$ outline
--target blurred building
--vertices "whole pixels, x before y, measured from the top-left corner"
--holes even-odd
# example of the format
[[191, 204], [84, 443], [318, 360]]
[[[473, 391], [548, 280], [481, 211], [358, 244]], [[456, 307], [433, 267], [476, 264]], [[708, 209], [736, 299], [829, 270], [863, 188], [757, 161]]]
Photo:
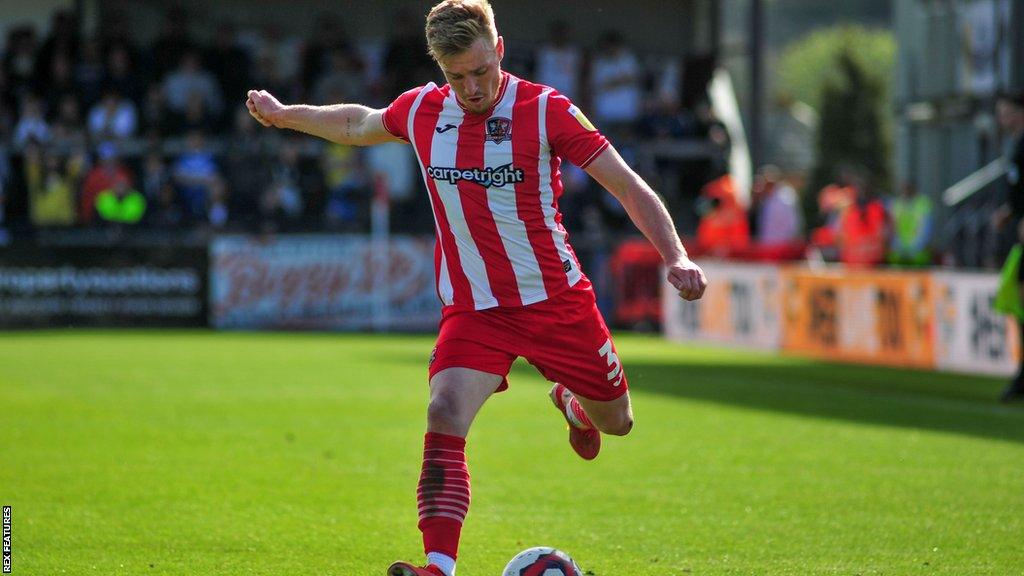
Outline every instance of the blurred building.
[[957, 263], [973, 266], [995, 264], [999, 259], [999, 238], [988, 225], [988, 215], [1003, 201], [998, 169], [983, 170], [1003, 154], [1003, 140], [994, 117], [994, 101], [1000, 92], [1024, 86], [1024, 0], [960, 0], [940, 1], [896, 0], [894, 13], [899, 52], [896, 77], [897, 169], [901, 179], [915, 182], [923, 193], [946, 201], [939, 203], [940, 238], [944, 238]]

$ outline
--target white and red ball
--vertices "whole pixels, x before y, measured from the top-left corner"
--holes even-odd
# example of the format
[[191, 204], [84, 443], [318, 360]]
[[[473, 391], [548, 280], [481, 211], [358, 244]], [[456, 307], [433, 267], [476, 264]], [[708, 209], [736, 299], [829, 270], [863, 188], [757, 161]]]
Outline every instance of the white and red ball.
[[580, 567], [565, 553], [552, 547], [534, 547], [521, 552], [511, 559], [503, 571], [502, 576], [583, 576]]

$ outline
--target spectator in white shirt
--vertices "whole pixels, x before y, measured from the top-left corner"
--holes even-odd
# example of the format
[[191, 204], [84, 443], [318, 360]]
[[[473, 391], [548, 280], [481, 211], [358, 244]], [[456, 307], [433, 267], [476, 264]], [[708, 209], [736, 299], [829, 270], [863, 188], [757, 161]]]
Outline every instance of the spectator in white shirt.
[[206, 108], [218, 117], [223, 110], [223, 101], [219, 86], [212, 74], [201, 67], [201, 61], [199, 55], [195, 52], [187, 52], [182, 58], [178, 67], [166, 77], [164, 84], [167, 106], [173, 113], [184, 114], [187, 108], [191, 94], [198, 94], [202, 96]]
[[537, 49], [535, 77], [538, 83], [553, 87], [561, 93], [572, 99], [579, 98], [579, 78], [583, 63], [581, 51], [578, 46], [570, 42], [571, 34], [568, 24], [562, 20], [556, 20], [549, 27], [549, 40]]
[[30, 94], [24, 98], [21, 109], [21, 114], [14, 130], [13, 142], [16, 147], [22, 147], [30, 140], [34, 140], [40, 143], [46, 143], [50, 138], [50, 128], [43, 116], [41, 104], [37, 97]]
[[591, 71], [592, 110], [598, 125], [607, 131], [606, 125], [616, 129], [634, 123], [641, 115], [641, 68], [635, 56], [626, 46], [622, 34], [616, 31], [608, 31], [603, 34], [599, 42], [599, 53], [592, 62]]
[[756, 238], [758, 243], [765, 245], [774, 245], [790, 243], [800, 239], [803, 227], [799, 197], [793, 187], [783, 180], [779, 169], [772, 165], [765, 165], [759, 172], [754, 183], [754, 194], [756, 206]]
[[88, 121], [89, 134], [96, 140], [124, 139], [133, 135], [137, 128], [137, 114], [134, 103], [124, 98], [117, 89], [106, 89], [102, 98], [89, 112]]

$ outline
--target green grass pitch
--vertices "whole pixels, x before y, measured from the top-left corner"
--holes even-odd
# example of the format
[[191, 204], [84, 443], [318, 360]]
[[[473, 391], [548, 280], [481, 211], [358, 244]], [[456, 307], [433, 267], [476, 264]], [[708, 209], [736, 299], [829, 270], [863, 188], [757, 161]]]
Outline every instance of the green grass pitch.
[[[654, 337], [622, 334], [616, 341], [632, 387], [637, 426], [629, 437], [606, 439], [602, 455], [591, 464], [578, 459], [567, 445], [565, 424], [546, 399], [548, 385], [526, 364], [516, 364], [510, 391], [490, 399], [475, 423], [468, 446], [474, 500], [463, 533], [459, 576], [498, 576], [506, 561], [521, 549], [542, 544], [560, 547], [596, 576], [785, 575], [1024, 575], [1024, 408], [995, 403], [1002, 382], [996, 379], [839, 365], [769, 355], [671, 344]], [[13, 575], [381, 575], [393, 559], [423, 560], [416, 519], [415, 488], [420, 466], [430, 337], [315, 334], [243, 334], [175, 331], [77, 332], [0, 333], [0, 503], [13, 506]]]

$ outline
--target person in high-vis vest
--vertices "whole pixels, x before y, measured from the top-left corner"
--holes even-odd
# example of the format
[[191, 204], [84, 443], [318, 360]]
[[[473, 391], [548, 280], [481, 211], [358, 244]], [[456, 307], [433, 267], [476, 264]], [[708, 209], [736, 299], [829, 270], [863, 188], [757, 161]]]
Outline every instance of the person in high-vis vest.
[[925, 266], [932, 262], [932, 252], [930, 247], [933, 229], [933, 214], [932, 203], [929, 197], [919, 193], [915, 184], [907, 181], [903, 186], [901, 196], [893, 200], [890, 205], [890, 211], [893, 227], [887, 260], [890, 264], [905, 266]]
[[101, 222], [109, 224], [126, 225], [138, 224], [145, 214], [147, 205], [145, 197], [138, 191], [130, 187], [125, 179], [117, 179], [113, 187], [100, 192], [95, 201], [95, 210]]
[[[1004, 178], [1004, 183], [1007, 194], [1007, 202], [993, 213], [993, 223], [997, 230], [1005, 230], [1009, 227], [1018, 243], [1024, 243], [1024, 90], [1001, 95], [997, 101], [997, 119], [1001, 128], [1009, 140], [1005, 157], [1007, 169]], [[1018, 372], [1003, 392], [1001, 399], [1005, 402], [1024, 401], [1024, 318], [1017, 317], [1021, 338], [1021, 348], [1019, 356], [1020, 366]], [[1018, 268], [1018, 281], [1021, 287], [1019, 294], [1024, 296], [1024, 266]]]

